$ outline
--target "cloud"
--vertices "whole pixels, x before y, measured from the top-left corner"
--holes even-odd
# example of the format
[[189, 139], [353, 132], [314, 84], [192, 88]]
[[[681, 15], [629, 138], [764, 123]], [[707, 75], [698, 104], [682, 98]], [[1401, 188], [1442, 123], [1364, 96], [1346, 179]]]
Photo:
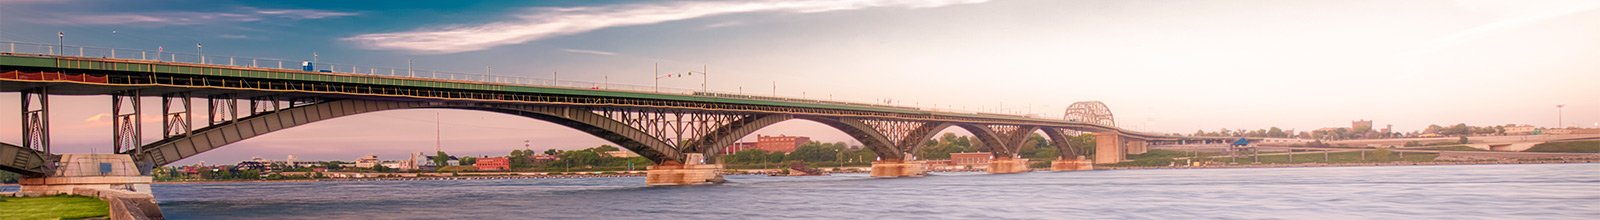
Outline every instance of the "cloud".
[[304, 20], [311, 19], [322, 19], [357, 15], [357, 13], [299, 9], [260, 9], [248, 7], [242, 7], [231, 11], [223, 12], [194, 12], [182, 11], [160, 12], [118, 13], [78, 13], [48, 18], [38, 18], [34, 20], [40, 23], [55, 24], [125, 25], [134, 24], [163, 26], [176, 25], [193, 25], [223, 23], [231, 23], [254, 22], [273, 19]]
[[103, 119], [110, 117], [110, 113], [100, 113], [93, 115], [84, 119], [83, 121], [85, 122], [89, 122], [93, 123], [95, 122], [99, 122]]
[[914, 8], [930, 8], [961, 4], [972, 4], [985, 2], [989, 0], [802, 0], [798, 1], [763, 1], [753, 2], [707, 1], [677, 2], [589, 7], [535, 8], [524, 10], [525, 15], [515, 16], [513, 20], [473, 25], [459, 25], [420, 29], [401, 32], [365, 34], [344, 38], [369, 49], [396, 50], [430, 54], [454, 53], [487, 49], [492, 47], [523, 43], [558, 36], [582, 33], [604, 28], [650, 24], [727, 14], [757, 12], [814, 13], [822, 12], [887, 7]]
[[573, 49], [562, 49], [563, 51], [571, 53], [586, 54], [595, 55], [614, 56], [618, 55], [618, 54], [614, 52], [600, 51], [593, 50]]
[[1535, 23], [1564, 16], [1596, 10], [1600, 10], [1600, 1], [1579, 0], [1559, 1], [1536, 1], [1542, 4], [1530, 4], [1524, 1], [1488, 0], [1457, 0], [1457, 6], [1470, 11], [1492, 14], [1503, 18], [1492, 22], [1470, 28], [1427, 41], [1423, 46], [1403, 54], [1404, 57], [1411, 58], [1419, 57], [1440, 50], [1478, 39], [1488, 35], [1508, 31]]

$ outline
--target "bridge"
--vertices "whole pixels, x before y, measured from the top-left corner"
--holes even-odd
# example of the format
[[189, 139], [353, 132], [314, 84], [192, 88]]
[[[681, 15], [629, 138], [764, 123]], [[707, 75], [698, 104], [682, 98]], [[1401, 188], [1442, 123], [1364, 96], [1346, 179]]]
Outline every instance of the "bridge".
[[[911, 155], [938, 132], [954, 126], [972, 133], [996, 158], [990, 167], [991, 174], [1025, 172], [1027, 164], [1017, 151], [1029, 135], [1041, 131], [1062, 154], [1053, 163], [1052, 170], [1079, 170], [1096, 164], [1119, 163], [1130, 153], [1142, 153], [1150, 143], [1179, 141], [1183, 139], [1117, 128], [1108, 108], [1098, 102], [1075, 102], [1060, 119], [822, 100], [615, 85], [474, 74], [427, 72], [405, 69], [316, 64], [321, 67], [308, 71], [292, 60], [286, 69], [283, 60], [209, 56], [120, 49], [0, 42], [0, 92], [20, 94], [23, 140], [20, 144], [0, 143], [0, 169], [31, 176], [49, 176], [61, 156], [52, 154], [49, 127], [50, 95], [110, 96], [113, 124], [111, 153], [129, 155], [142, 170], [175, 162], [254, 137], [328, 119], [379, 111], [407, 109], [461, 109], [509, 114], [551, 122], [607, 140], [653, 161], [647, 180], [650, 185], [693, 184], [718, 179], [716, 157], [727, 146], [761, 128], [788, 120], [810, 120], [841, 130], [878, 155], [871, 174], [876, 177], [918, 176], [925, 172]], [[1091, 132], [1098, 137], [1094, 159], [1082, 157], [1083, 150], [1068, 143], [1068, 133]], [[160, 117], [162, 139], [147, 143], [140, 141], [142, 117]], [[145, 114], [140, 97], [160, 97], [161, 113]], [[194, 101], [204, 102], [204, 123], [195, 120]]]

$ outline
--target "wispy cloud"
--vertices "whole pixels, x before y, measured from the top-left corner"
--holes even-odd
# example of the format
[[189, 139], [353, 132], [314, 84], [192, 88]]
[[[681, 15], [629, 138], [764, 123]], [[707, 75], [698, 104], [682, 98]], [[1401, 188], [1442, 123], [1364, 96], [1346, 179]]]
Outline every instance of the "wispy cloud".
[[83, 120], [85, 122], [90, 122], [92, 123], [99, 122], [103, 119], [110, 117], [110, 113], [100, 113], [88, 117]]
[[729, 1], [698, 1], [589, 7], [535, 8], [523, 11], [525, 15], [516, 16], [513, 20], [474, 25], [460, 25], [423, 29], [401, 32], [365, 34], [344, 38], [370, 49], [398, 50], [420, 53], [451, 53], [481, 50], [498, 46], [516, 44], [558, 36], [582, 33], [604, 28], [648, 24], [726, 14], [756, 12], [812, 13], [885, 7], [918, 8], [928, 8], [987, 2], [989, 0], [810, 0], [790, 1], [733, 2]]
[[614, 52], [600, 51], [593, 50], [573, 49], [563, 49], [561, 50], [567, 52], [571, 53], [586, 54], [595, 55], [614, 56], [618, 55], [618, 54]]
[[202, 12], [180, 11], [125, 13], [74, 13], [59, 17], [33, 19], [39, 23], [54, 24], [74, 24], [117, 25], [132, 24], [161, 26], [253, 22], [276, 19], [299, 20], [332, 18], [358, 15], [357, 13], [299, 9], [263, 9], [248, 7], [241, 7], [230, 11], [218, 12]]
[[1600, 10], [1600, 1], [1584, 0], [1552, 1], [1535, 1], [1531, 3], [1526, 1], [1490, 0], [1457, 0], [1457, 6], [1468, 10], [1499, 15], [1503, 17], [1499, 20], [1470, 28], [1427, 41], [1423, 46], [1402, 55], [1408, 58], [1412, 58], [1428, 54], [1493, 34], [1511, 30], [1549, 19], [1596, 10]]

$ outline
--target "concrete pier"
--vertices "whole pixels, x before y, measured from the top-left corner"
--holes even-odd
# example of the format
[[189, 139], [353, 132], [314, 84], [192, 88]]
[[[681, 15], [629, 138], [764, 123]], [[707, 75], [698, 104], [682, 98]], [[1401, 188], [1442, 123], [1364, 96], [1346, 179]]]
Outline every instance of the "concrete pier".
[[925, 176], [927, 173], [927, 167], [925, 162], [919, 161], [912, 161], [908, 162], [899, 160], [881, 160], [873, 162], [870, 174], [871, 177], [882, 178], [915, 177]]
[[651, 186], [688, 185], [712, 184], [725, 182], [720, 172], [723, 167], [719, 164], [703, 164], [703, 155], [696, 153], [691, 153], [686, 155], [687, 164], [679, 164], [674, 162], [670, 162], [663, 164], [648, 166], [646, 174], [646, 185]]
[[990, 160], [987, 169], [988, 173], [993, 174], [1003, 174], [1022, 173], [1028, 171], [1028, 159], [1020, 158], [995, 158], [997, 159]]
[[1052, 161], [1051, 171], [1073, 171], [1094, 170], [1093, 162], [1085, 159], [1081, 157], [1069, 160], [1067, 159], [1059, 159]]
[[162, 219], [163, 216], [149, 188], [153, 178], [142, 174], [129, 155], [121, 154], [63, 154], [58, 162], [59, 166], [46, 176], [36, 177], [25, 177], [19, 180], [20, 189], [18, 196], [47, 196], [65, 194], [86, 196], [98, 198], [110, 204], [110, 219]]
[[134, 193], [150, 194], [150, 184], [153, 180], [152, 176], [143, 176], [129, 155], [119, 154], [63, 154], [56, 169], [48, 175], [40, 177], [23, 177], [18, 182], [21, 187], [19, 194], [27, 196], [41, 196], [61, 194], [72, 194], [76, 188], [86, 188], [116, 190]]

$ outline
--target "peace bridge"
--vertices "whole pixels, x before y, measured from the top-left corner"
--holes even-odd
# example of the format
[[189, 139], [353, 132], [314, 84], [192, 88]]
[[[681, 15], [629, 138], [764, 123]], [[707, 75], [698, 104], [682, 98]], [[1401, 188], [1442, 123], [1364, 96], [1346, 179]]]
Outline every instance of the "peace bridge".
[[[1128, 154], [1143, 153], [1148, 145], [1178, 142], [1185, 139], [1116, 128], [1111, 112], [1100, 102], [1079, 102], [1071, 105], [1062, 119], [835, 101], [683, 90], [499, 76], [325, 64], [316, 71], [307, 71], [294, 61], [285, 69], [286, 61], [131, 50], [0, 42], [0, 92], [20, 94], [22, 143], [0, 143], [0, 169], [25, 175], [24, 187], [62, 182], [61, 157], [50, 150], [50, 95], [109, 96], [113, 122], [111, 152], [129, 157], [144, 176], [149, 170], [254, 137], [328, 119], [379, 111], [409, 109], [459, 109], [502, 113], [551, 122], [607, 140], [651, 160], [646, 182], [650, 185], [682, 185], [720, 181], [716, 157], [724, 147], [764, 127], [788, 120], [815, 121], [848, 134], [878, 155], [870, 174], [875, 177], [922, 176], [926, 171], [911, 154], [937, 133], [952, 126], [972, 133], [993, 156], [988, 173], [1025, 173], [1028, 164], [1017, 152], [1029, 134], [1043, 133], [1062, 154], [1052, 162], [1051, 171], [1090, 170], [1093, 164], [1121, 163]], [[147, 143], [140, 140], [144, 114], [140, 97], [160, 97], [162, 112], [147, 116], [160, 118], [163, 138]], [[1067, 134], [1090, 131], [1097, 139], [1094, 158], [1084, 158], [1082, 149], [1068, 143]], [[195, 121], [195, 101], [203, 102], [204, 123]]]

